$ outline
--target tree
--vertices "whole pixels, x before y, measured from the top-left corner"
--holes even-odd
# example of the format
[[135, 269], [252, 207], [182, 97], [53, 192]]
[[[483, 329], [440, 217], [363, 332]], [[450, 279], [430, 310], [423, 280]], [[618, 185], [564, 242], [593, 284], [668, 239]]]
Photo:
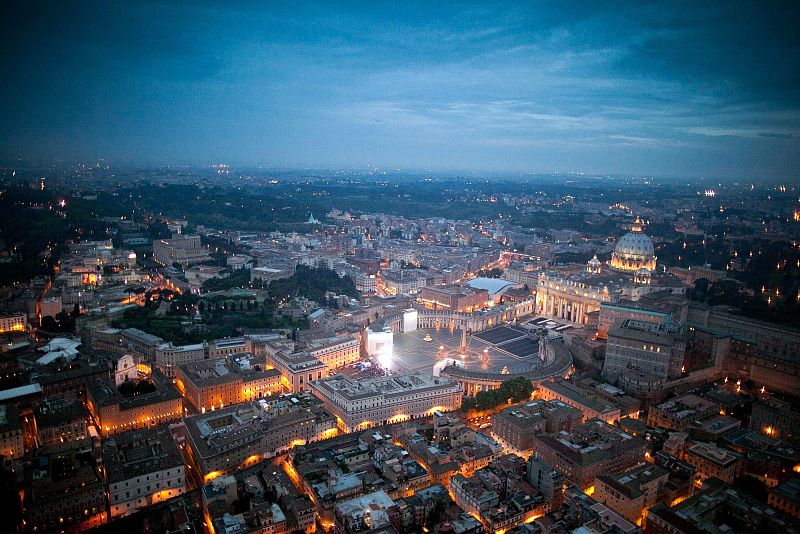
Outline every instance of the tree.
[[485, 269], [481, 270], [477, 273], [479, 277], [492, 278], [499, 278], [502, 276], [503, 272], [501, 269], [497, 268], [487, 270]]
[[356, 289], [353, 281], [349, 276], [339, 277], [335, 271], [325, 268], [312, 268], [302, 265], [298, 265], [293, 275], [289, 278], [274, 280], [269, 284], [268, 294], [277, 300], [286, 300], [299, 295], [319, 303], [324, 303], [326, 292], [330, 291], [335, 294], [344, 294], [356, 298], [360, 296]]
[[700, 302], [704, 302], [707, 300], [709, 291], [709, 280], [706, 278], [700, 278], [695, 281], [693, 292], [693, 299]]
[[41, 328], [46, 331], [50, 332], [54, 332], [58, 330], [58, 326], [54, 318], [48, 315], [42, 318], [41, 323]]
[[164, 239], [168, 239], [173, 235], [165, 223], [159, 221], [152, 224], [148, 226], [148, 233], [149, 237], [153, 240]]
[[475, 397], [465, 397], [462, 402], [462, 411], [467, 412], [474, 409], [481, 410], [491, 410], [511, 400], [512, 403], [518, 403], [529, 399], [534, 390], [533, 384], [528, 378], [521, 376], [506, 381], [501, 384], [500, 388], [488, 391], [479, 392]]
[[708, 303], [711, 305], [723, 304], [738, 307], [743, 305], [743, 296], [741, 290], [741, 285], [738, 281], [729, 279], [720, 280], [713, 284], [709, 290], [708, 295]]

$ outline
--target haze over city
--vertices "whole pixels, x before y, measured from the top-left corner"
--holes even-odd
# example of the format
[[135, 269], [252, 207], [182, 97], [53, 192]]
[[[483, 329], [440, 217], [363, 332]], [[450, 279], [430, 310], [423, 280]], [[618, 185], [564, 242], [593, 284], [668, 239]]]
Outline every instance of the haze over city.
[[278, 2], [194, 3], [135, 2], [13, 3], [4, 11], [0, 122], [0, 158], [45, 161], [105, 161], [139, 165], [228, 163], [278, 167], [523, 172], [571, 172], [750, 179], [796, 179], [800, 155], [800, 49], [797, 2], [641, 3], [536, 2], [394, 3], [299, 4]]

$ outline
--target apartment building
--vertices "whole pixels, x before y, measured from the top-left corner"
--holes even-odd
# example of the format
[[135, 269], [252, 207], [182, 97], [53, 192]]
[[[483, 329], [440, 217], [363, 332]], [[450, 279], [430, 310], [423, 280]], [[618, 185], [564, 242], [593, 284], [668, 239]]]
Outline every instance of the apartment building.
[[533, 446], [533, 437], [540, 433], [556, 433], [564, 430], [568, 431], [583, 421], [583, 415], [581, 411], [558, 400], [536, 400], [521, 405], [511, 406], [492, 416], [492, 433], [519, 452], [526, 452], [531, 450]]
[[555, 436], [547, 435], [534, 436], [533, 450], [540, 459], [555, 469], [573, 483], [585, 489], [593, 485], [596, 477], [603, 473], [617, 473], [644, 461], [645, 441], [639, 437], [634, 437], [599, 419], [593, 419], [576, 427], [569, 433], [561, 433]]
[[567, 380], [557, 379], [553, 381], [543, 381], [539, 386], [537, 393], [538, 398], [549, 401], [556, 400], [582, 411], [584, 421], [595, 418], [614, 424], [620, 419], [621, 409], [613, 404]]
[[337, 369], [356, 362], [360, 360], [360, 343], [357, 335], [350, 335], [349, 336], [331, 337], [315, 340], [307, 343], [304, 350], [312, 357], [317, 359], [323, 363], [330, 370]]
[[266, 397], [283, 392], [280, 372], [274, 369], [264, 369], [253, 357], [246, 354], [239, 354], [230, 357], [211, 360], [202, 360], [178, 366], [176, 372], [176, 384], [179, 390], [198, 412], [222, 408], [230, 405]]
[[336, 420], [312, 394], [283, 395], [237, 405], [185, 418], [187, 447], [192, 462], [206, 480], [247, 467], [296, 446], [335, 436], [337, 432]]
[[108, 493], [111, 517], [124, 516], [146, 507], [182, 494], [186, 491], [185, 466], [179, 449], [167, 426], [163, 425], [157, 428], [136, 430], [122, 433], [103, 441], [102, 448], [105, 479]]
[[153, 241], [153, 257], [159, 263], [166, 266], [170, 266], [174, 263], [178, 263], [184, 267], [194, 264], [201, 263], [209, 258], [206, 248], [202, 246], [200, 235], [183, 235], [170, 239], [157, 240]]

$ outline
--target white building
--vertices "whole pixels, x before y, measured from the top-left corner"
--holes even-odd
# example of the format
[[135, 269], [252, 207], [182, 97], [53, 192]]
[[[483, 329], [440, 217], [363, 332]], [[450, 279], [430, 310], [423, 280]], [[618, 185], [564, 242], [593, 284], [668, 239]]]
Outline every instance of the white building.
[[118, 386], [127, 381], [136, 379], [138, 375], [138, 371], [132, 355], [126, 354], [121, 357], [118, 361], [115, 370], [115, 384]]
[[291, 277], [294, 273], [294, 269], [286, 268], [258, 267], [255, 267], [250, 270], [250, 281], [252, 282], [258, 279], [262, 280], [264, 282]]
[[368, 356], [377, 358], [381, 366], [385, 368], [390, 367], [393, 351], [393, 333], [390, 328], [382, 325], [372, 325], [365, 330], [366, 342], [366, 348]]
[[489, 298], [495, 305], [500, 303], [502, 296], [510, 289], [521, 285], [520, 283], [508, 280], [491, 278], [477, 277], [466, 282], [466, 286], [473, 288], [473, 289], [486, 290], [488, 293]]
[[365, 429], [378, 425], [400, 422], [417, 417], [432, 416], [436, 411], [445, 412], [459, 409], [462, 401], [462, 392], [460, 384], [449, 380], [421, 373], [374, 378], [360, 381], [341, 375], [335, 375], [329, 378], [314, 381], [309, 384], [310, 390], [325, 403], [326, 408], [337, 417], [339, 428], [346, 432]]
[[416, 331], [418, 326], [418, 310], [411, 308], [413, 309], [407, 309], [403, 311], [403, 322], [402, 331], [405, 333]]
[[389, 513], [389, 509], [395, 506], [394, 502], [382, 489], [375, 492], [337, 503], [334, 512], [336, 532], [351, 532], [387, 530], [392, 530]]
[[377, 292], [377, 281], [376, 276], [372, 274], [367, 274], [359, 273], [354, 277], [354, 282], [356, 290], [363, 294], [373, 294]]
[[327, 369], [324, 363], [303, 351], [299, 352], [286, 353], [279, 351], [272, 354], [268, 354], [266, 358], [267, 367], [277, 369], [281, 374], [281, 384], [290, 391], [295, 392], [302, 392], [307, 390], [308, 385], [311, 381], [320, 379], [327, 373]]
[[206, 250], [202, 245], [200, 235], [181, 235], [183, 236], [170, 239], [160, 240], [153, 241], [153, 255], [155, 260], [162, 265], [169, 266], [174, 263], [178, 263], [184, 267], [192, 264], [201, 263], [209, 258]]
[[254, 258], [248, 255], [242, 254], [237, 255], [232, 255], [227, 257], [226, 262], [227, 266], [234, 270], [237, 270], [245, 268], [251, 268], [254, 264]]

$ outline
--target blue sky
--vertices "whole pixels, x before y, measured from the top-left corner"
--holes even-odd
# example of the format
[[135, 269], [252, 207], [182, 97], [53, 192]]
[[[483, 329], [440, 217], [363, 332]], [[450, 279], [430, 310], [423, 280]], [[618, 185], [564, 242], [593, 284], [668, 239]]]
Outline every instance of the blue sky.
[[546, 2], [502, 3], [409, 2], [321, 3], [237, 2], [213, 3], [89, 2], [15, 3], [0, 21], [4, 50], [0, 57], [0, 158], [75, 159], [105, 158], [113, 162], [142, 164], [223, 162], [274, 166], [472, 170], [604, 173], [797, 179], [800, 163], [800, 2]]

